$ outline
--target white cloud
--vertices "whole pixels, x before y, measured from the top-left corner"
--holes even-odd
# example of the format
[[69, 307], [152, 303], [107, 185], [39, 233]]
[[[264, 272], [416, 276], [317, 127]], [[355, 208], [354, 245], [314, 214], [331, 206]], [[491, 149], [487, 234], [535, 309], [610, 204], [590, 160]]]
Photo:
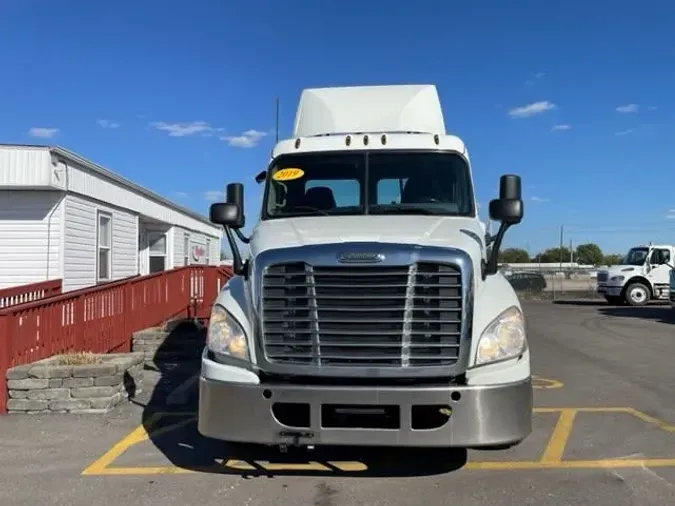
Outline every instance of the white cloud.
[[189, 196], [188, 193], [181, 191], [178, 191], [174, 192], [175, 197], [182, 199], [186, 198]]
[[219, 201], [224, 201], [225, 199], [225, 193], [224, 191], [214, 190], [208, 190], [210, 191], [205, 191], [203, 195], [205, 199], [205, 200], [214, 202]]
[[615, 135], [620, 136], [622, 136], [630, 134], [634, 132], [634, 128], [630, 128], [628, 129], [616, 132]]
[[545, 76], [545, 72], [538, 72], [534, 74], [532, 79], [527, 80], [525, 84], [530, 87], [535, 85], [537, 80], [538, 80]]
[[549, 101], [539, 101], [523, 106], [511, 109], [508, 113], [512, 118], [524, 118], [534, 116], [556, 108], [556, 105]]
[[550, 199], [542, 197], [536, 196], [532, 196], [530, 200], [536, 202], [544, 203], [546, 202], [550, 202]]
[[207, 132], [211, 132], [218, 129], [213, 128], [210, 124], [204, 121], [196, 121], [185, 123], [169, 123], [160, 121], [151, 123], [151, 126], [161, 131], [167, 132], [169, 136], [176, 137], [192, 136], [193, 135]]
[[221, 140], [227, 141], [230, 146], [235, 147], [246, 148], [250, 148], [254, 147], [259, 143], [261, 139], [268, 134], [265, 132], [259, 131], [251, 129], [244, 132], [238, 136], [225, 136], [221, 137]]
[[563, 131], [571, 129], [571, 125], [567, 124], [557, 124], [552, 127], [552, 131]]
[[103, 128], [106, 128], [115, 129], [120, 127], [120, 123], [116, 121], [104, 119], [99, 119], [98, 121], [97, 119], [97, 124]]
[[53, 128], [33, 127], [28, 132], [30, 136], [41, 138], [51, 138], [55, 136], [59, 132], [59, 128]]
[[671, 220], [671, 219], [675, 220], [675, 212], [673, 212], [666, 215], [665, 218]]
[[638, 111], [640, 107], [636, 104], [626, 104], [628, 105], [624, 105], [616, 107], [616, 111], [620, 113], [633, 113]]

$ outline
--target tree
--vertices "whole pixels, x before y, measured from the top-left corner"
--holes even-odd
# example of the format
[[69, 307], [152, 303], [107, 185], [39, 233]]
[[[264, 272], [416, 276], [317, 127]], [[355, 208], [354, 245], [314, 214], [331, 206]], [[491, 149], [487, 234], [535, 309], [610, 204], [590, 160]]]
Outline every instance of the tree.
[[587, 265], [600, 265], [603, 261], [603, 254], [599, 246], [593, 243], [587, 243], [585, 244], [580, 244], [576, 249], [575, 259], [577, 263]]
[[530, 261], [529, 255], [527, 251], [523, 249], [519, 248], [507, 248], [499, 252], [499, 263], [529, 263]]
[[607, 254], [606, 256], [605, 254], [602, 263], [609, 266], [616, 265], [620, 265], [622, 261], [622, 255], [616, 254]]
[[569, 262], [570, 256], [570, 252], [569, 248], [565, 247], [557, 247], [553, 248], [550, 248], [542, 252], [535, 256], [534, 260], [535, 262], [546, 263]]

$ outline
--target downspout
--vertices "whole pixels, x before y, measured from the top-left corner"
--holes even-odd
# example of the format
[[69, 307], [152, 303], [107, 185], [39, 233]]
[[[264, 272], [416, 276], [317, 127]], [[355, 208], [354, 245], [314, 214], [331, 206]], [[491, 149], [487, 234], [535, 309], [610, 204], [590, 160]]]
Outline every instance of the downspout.
[[[68, 185], [68, 168], [64, 160], [65, 189], [63, 195], [56, 205], [50, 210], [47, 223], [47, 245], [46, 268], [46, 274], [45, 281], [49, 281], [50, 277], [51, 249], [51, 237], [53, 218], [56, 211], [64, 200]], [[52, 151], [52, 165], [54, 162], [54, 156]], [[59, 160], [57, 156], [56, 161], [57, 168]], [[58, 176], [58, 173], [55, 169], [54, 173]]]

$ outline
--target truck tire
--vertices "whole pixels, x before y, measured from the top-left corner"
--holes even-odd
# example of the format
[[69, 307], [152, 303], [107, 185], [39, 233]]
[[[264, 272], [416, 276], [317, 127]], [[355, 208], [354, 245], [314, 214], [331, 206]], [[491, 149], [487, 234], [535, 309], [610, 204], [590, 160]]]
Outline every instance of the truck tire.
[[621, 305], [623, 301], [622, 300], [621, 296], [614, 296], [606, 295], [605, 298], [608, 303], [612, 305]]
[[649, 303], [651, 296], [650, 289], [644, 283], [638, 282], [632, 282], [626, 288], [624, 294], [625, 301], [632, 306], [643, 306]]

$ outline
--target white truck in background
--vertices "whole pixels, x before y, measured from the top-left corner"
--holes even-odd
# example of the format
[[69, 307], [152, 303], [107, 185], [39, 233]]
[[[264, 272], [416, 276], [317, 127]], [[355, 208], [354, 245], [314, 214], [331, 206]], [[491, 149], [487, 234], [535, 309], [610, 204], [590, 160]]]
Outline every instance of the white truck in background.
[[[244, 236], [243, 186], [237, 182], [227, 185], [227, 202], [211, 205], [211, 221], [223, 225], [232, 253], [234, 275], [220, 292], [211, 314], [200, 375], [198, 429], [205, 436], [226, 441], [286, 446], [346, 445], [436, 447], [506, 448], [521, 443], [532, 431], [533, 398], [529, 351], [522, 308], [512, 287], [497, 270], [497, 255], [506, 230], [523, 219], [520, 177], [506, 174], [500, 178], [499, 198], [490, 202], [490, 218], [502, 223], [496, 236], [489, 236], [478, 216], [468, 152], [461, 138], [446, 133], [442, 110], [435, 85], [307, 89], [302, 92], [292, 138], [276, 143], [268, 168], [255, 179], [265, 185], [261, 214], [249, 237]], [[234, 235], [249, 245], [250, 259], [242, 260]]]
[[631, 248], [620, 264], [604, 269], [598, 270], [596, 280], [598, 293], [603, 295], [610, 304], [621, 304], [626, 303], [633, 306], [643, 306], [654, 300], [668, 300], [671, 286], [671, 273], [675, 256], [675, 245], [648, 245], [646, 246], [638, 246]]

